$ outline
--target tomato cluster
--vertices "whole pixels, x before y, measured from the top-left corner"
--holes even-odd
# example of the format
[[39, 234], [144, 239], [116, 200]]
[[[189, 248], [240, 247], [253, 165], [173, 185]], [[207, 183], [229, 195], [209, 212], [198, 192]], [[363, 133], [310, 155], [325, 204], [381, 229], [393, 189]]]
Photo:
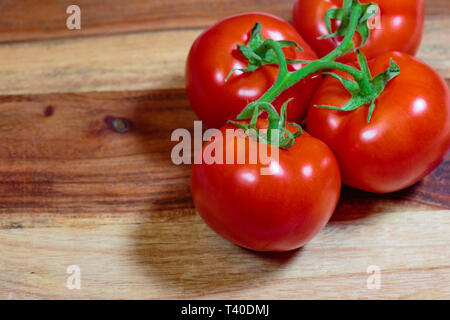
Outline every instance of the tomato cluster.
[[[198, 161], [192, 168], [191, 186], [193, 201], [200, 215], [213, 230], [233, 243], [257, 251], [287, 251], [303, 246], [323, 228], [335, 210], [340, 194], [341, 184], [376, 193], [394, 192], [414, 185], [439, 165], [450, 146], [450, 93], [445, 81], [429, 66], [414, 57], [422, 38], [424, 11], [424, 0], [377, 0], [379, 24], [368, 34], [366, 27], [370, 0], [296, 0], [293, 16], [294, 26], [277, 17], [262, 13], [247, 13], [226, 18], [208, 29], [195, 41], [189, 54], [186, 70], [186, 86], [191, 105], [200, 119], [210, 128], [219, 128], [222, 133], [204, 145], [204, 150], [220, 145], [224, 155], [244, 151], [246, 161], [235, 163]], [[250, 150], [260, 148], [272, 142], [252, 139], [250, 135], [230, 136], [229, 129], [252, 129], [269, 134], [275, 127], [282, 130], [281, 139], [286, 147], [280, 147], [278, 158], [265, 163], [248, 161]], [[301, 133], [299, 126], [285, 123], [289, 121], [301, 124], [305, 119], [308, 132]], [[230, 138], [237, 143], [231, 146], [225, 143]], [[260, 175], [264, 167], [270, 174]]]

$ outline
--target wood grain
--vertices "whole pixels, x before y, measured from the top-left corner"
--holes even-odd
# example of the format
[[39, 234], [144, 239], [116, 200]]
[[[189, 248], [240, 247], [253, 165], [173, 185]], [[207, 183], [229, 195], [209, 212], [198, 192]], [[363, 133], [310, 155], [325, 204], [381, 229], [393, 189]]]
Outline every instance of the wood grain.
[[[267, 299], [271, 298], [300, 299], [325, 298], [343, 299], [347, 298], [444, 299], [450, 296], [448, 281], [450, 274], [448, 239], [450, 211], [423, 211], [369, 215], [357, 220], [332, 222], [310, 243], [301, 250], [284, 254], [257, 254], [234, 246], [215, 235], [192, 210], [176, 210], [164, 213], [144, 213], [137, 215], [126, 214], [97, 218], [87, 215], [76, 216], [40, 215], [34, 218], [34, 228], [0, 230], [2, 257], [0, 264], [0, 298], [92, 298], [145, 299], [178, 298]], [[68, 290], [65, 285], [67, 280], [66, 267], [77, 264], [81, 269], [81, 290]], [[381, 286], [379, 290], [369, 290], [366, 285], [368, 266], [377, 265], [381, 270]]]
[[[0, 147], [0, 212], [23, 212], [104, 213], [112, 210], [134, 212], [141, 210], [151, 211], [192, 208], [189, 191], [190, 166], [174, 166], [171, 161], [171, 149], [178, 142], [171, 142], [171, 132], [178, 128], [186, 128], [193, 132], [193, 122], [196, 118], [190, 107], [184, 90], [118, 92], [9, 96], [0, 97], [0, 133], [2, 140]], [[417, 186], [396, 194], [376, 196], [350, 189], [345, 189], [343, 206], [350, 206], [354, 212], [406, 210], [413, 208], [450, 209], [450, 191], [447, 187], [450, 179], [450, 158]], [[119, 119], [128, 126], [126, 132], [120, 132], [114, 125], [114, 119]], [[369, 206], [375, 205], [381, 209], [367, 207], [363, 211], [359, 203]]]
[[173, 31], [84, 38], [6, 44], [0, 46], [0, 60], [2, 64], [0, 71], [0, 93], [7, 94], [67, 92], [111, 91], [157, 89], [176, 89], [184, 88], [184, 73], [186, 57], [190, 46], [200, 31]]
[[[12, 96], [0, 98], [0, 131], [3, 139], [0, 148], [0, 195], [0, 212], [23, 212], [104, 213], [110, 210], [133, 212], [145, 210], [174, 209], [191, 205], [189, 191], [189, 166], [179, 167], [172, 165], [170, 154], [173, 144], [170, 140], [171, 132], [177, 128], [191, 128], [195, 118], [183, 91], [73, 94], [61, 94], [37, 96]], [[128, 126], [128, 132], [118, 132], [113, 125], [114, 119], [122, 119]]]
[[[194, 117], [184, 91], [184, 64], [190, 44], [203, 29], [221, 17], [242, 11], [261, 10], [289, 19], [292, 1], [249, 0], [245, 1], [204, 0], [122, 1], [78, 0], [83, 16], [82, 31], [68, 31], [65, 27], [65, 8], [73, 2], [59, 0], [0, 1], [0, 299], [48, 298], [119, 299], [203, 298], [286, 299], [315, 298], [399, 298], [448, 299], [450, 295], [450, 221], [449, 154], [439, 168], [418, 184], [402, 192], [386, 195], [374, 195], [344, 187], [339, 207], [327, 227], [303, 249], [284, 254], [257, 254], [232, 245], [214, 234], [197, 215], [191, 200], [189, 188], [190, 166], [174, 166], [170, 161], [171, 132], [178, 127], [192, 130]], [[450, 82], [449, 2], [445, 0], [428, 0], [425, 36], [419, 56], [434, 67]], [[68, 290], [66, 284], [68, 265], [79, 265], [82, 273], [82, 290]], [[370, 264], [381, 268], [381, 289], [369, 290], [366, 284]]]
[[[450, 224], [449, 158], [421, 183], [407, 190], [394, 194], [377, 196], [347, 188], [332, 221], [310, 245], [293, 253], [278, 255], [255, 254], [227, 243], [208, 229], [194, 211], [189, 192], [190, 166], [175, 166], [170, 161], [171, 131], [177, 127], [192, 129], [194, 117], [183, 89], [143, 92], [56, 94], [45, 95], [5, 96], [0, 99], [0, 132], [3, 142], [0, 146], [0, 252], [0, 298], [269, 298], [306, 298], [313, 297], [332, 298], [410, 298], [448, 297], [450, 293], [444, 280], [450, 275], [448, 251]], [[366, 268], [371, 265], [381, 266], [385, 286], [378, 292], [366, 288]], [[65, 286], [67, 266], [77, 264], [82, 270], [82, 290], [68, 290]], [[114, 119], [122, 119], [130, 129], [119, 133], [112, 124]], [[411, 283], [426, 282], [421, 289]], [[420, 224], [420, 238], [416, 231]]]
[[[268, 0], [237, 1], [217, 0], [167, 0], [159, 1], [137, 0], [110, 0], [106, 1], [98, 0], [79, 0], [75, 1], [65, 0], [22, 0], [18, 1], [2, 0], [0, 4], [0, 42], [49, 39], [79, 36], [113, 34], [143, 31], [182, 30], [197, 28], [204, 28], [222, 18], [237, 13], [253, 11], [265, 11], [282, 17], [286, 19], [290, 19], [293, 2], [289, 0], [274, 1]], [[66, 20], [69, 16], [66, 12], [66, 8], [73, 4], [77, 4], [81, 10], [82, 23], [81, 30], [70, 31], [66, 27]]]
[[[18, 1], [8, 0], [0, 0], [0, 42], [49, 39], [94, 35], [114, 34], [144, 31], [150, 31], [202, 29], [229, 15], [245, 12], [260, 11], [271, 13], [290, 21], [293, 0], [281, 0], [277, 1], [263, 0], [230, 1], [222, 0], [169, 0], [159, 1], [137, 0], [110, 0], [106, 1], [98, 0], [77, 0], [76, 4], [80, 7], [82, 16], [82, 30], [71, 31], [66, 28], [66, 20], [69, 15], [65, 13], [67, 7], [76, 3], [68, 0], [22, 0]], [[427, 17], [430, 20], [438, 16], [444, 20], [449, 11], [447, 0], [426, 0]]]

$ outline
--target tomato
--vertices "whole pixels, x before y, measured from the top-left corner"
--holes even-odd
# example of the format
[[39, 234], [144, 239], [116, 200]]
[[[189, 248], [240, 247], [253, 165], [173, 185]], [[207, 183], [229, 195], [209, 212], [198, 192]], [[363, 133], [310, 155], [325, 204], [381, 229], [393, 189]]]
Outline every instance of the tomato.
[[[388, 51], [399, 51], [414, 55], [417, 51], [421, 42], [423, 32], [424, 18], [424, 0], [360, 0], [361, 3], [369, 3], [374, 2], [378, 4], [380, 8], [379, 18], [379, 27], [371, 28], [369, 40], [361, 50], [370, 59], [376, 57], [382, 53]], [[339, 42], [334, 39], [327, 39], [317, 40], [318, 37], [328, 34], [327, 28], [324, 19], [326, 13], [329, 9], [336, 8], [341, 8], [343, 4], [343, 0], [296, 0], [293, 12], [293, 24], [302, 36], [312, 47], [321, 58], [336, 48]], [[355, 61], [357, 56], [351, 52], [338, 60], [345, 62]], [[360, 42], [359, 35], [354, 39], [358, 46]], [[338, 21], [334, 20], [334, 28], [337, 28]], [[377, 20], [373, 20], [373, 26]]]
[[[207, 164], [203, 162], [192, 166], [191, 188], [194, 204], [204, 221], [217, 233], [226, 239], [238, 245], [252, 250], [273, 252], [288, 251], [301, 247], [310, 240], [325, 226], [335, 209], [340, 195], [341, 181], [338, 164], [331, 150], [323, 143], [305, 132], [295, 140], [294, 146], [286, 150], [279, 150], [278, 160], [274, 157], [268, 161], [263, 161], [261, 157], [253, 164], [249, 164], [249, 153], [252, 148], [268, 147], [267, 145], [242, 135], [233, 138], [235, 143], [225, 143], [227, 139], [226, 129], [234, 128], [231, 124], [220, 129], [224, 135], [216, 140], [217, 145], [223, 145], [224, 154], [237, 154], [239, 145], [245, 151], [246, 159], [245, 164]], [[261, 118], [256, 125], [260, 128], [267, 128], [267, 120]], [[261, 168], [269, 169], [270, 175], [261, 175]], [[204, 145], [204, 151], [211, 142]], [[293, 132], [291, 125], [288, 129]]]
[[[278, 65], [265, 65], [251, 73], [245, 73], [237, 72], [230, 77], [227, 83], [224, 82], [230, 71], [236, 68], [244, 68], [248, 66], [248, 61], [237, 48], [237, 44], [247, 44], [250, 36], [250, 31], [258, 21], [262, 26], [261, 33], [264, 39], [269, 38], [276, 40], [294, 40], [304, 49], [303, 53], [294, 47], [283, 48], [286, 58], [300, 60], [317, 60], [317, 55], [290, 24], [283, 20], [272, 15], [261, 13], [247, 13], [226, 18], [208, 29], [194, 42], [189, 54], [186, 67], [186, 86], [189, 99], [196, 114], [205, 125], [211, 128], [219, 128], [235, 118], [249, 102], [256, 100], [264, 94], [274, 83], [278, 73]], [[295, 100], [290, 104], [289, 121], [301, 122], [306, 115], [308, 102], [321, 79], [309, 77], [294, 86], [279, 96], [273, 103], [277, 110], [280, 110], [281, 105], [291, 97]], [[304, 64], [289, 65], [290, 72], [302, 68]]]
[[[353, 187], [376, 193], [385, 193], [397, 191], [408, 187], [416, 183], [438, 166], [447, 152], [450, 145], [450, 97], [449, 90], [444, 80], [428, 65], [405, 53], [387, 52], [368, 62], [372, 75], [380, 74], [389, 67], [391, 57], [400, 67], [400, 74], [389, 82], [375, 102], [376, 106], [369, 124], [366, 120], [369, 106], [363, 106], [351, 112], [347, 112], [311, 107], [307, 119], [307, 127], [310, 134], [327, 143], [334, 152], [339, 162], [344, 183]], [[327, 76], [322, 82], [312, 100], [310, 105], [327, 105], [341, 107], [352, 97], [337, 79]], [[337, 71], [341, 76], [350, 77]]]

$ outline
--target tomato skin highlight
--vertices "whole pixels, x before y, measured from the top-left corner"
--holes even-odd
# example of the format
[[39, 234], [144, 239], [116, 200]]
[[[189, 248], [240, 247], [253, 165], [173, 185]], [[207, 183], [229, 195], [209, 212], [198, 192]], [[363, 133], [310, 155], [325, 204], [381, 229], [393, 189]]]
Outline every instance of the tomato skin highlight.
[[[255, 251], [280, 252], [292, 250], [302, 246], [313, 238], [325, 225], [333, 214], [339, 199], [341, 187], [340, 171], [334, 155], [324, 143], [304, 132], [290, 149], [280, 150], [279, 161], [271, 160], [270, 164], [264, 163], [249, 164], [248, 157], [245, 164], [194, 164], [192, 168], [191, 183], [191, 190], [194, 203], [201, 217], [213, 230], [224, 238], [238, 245]], [[231, 152], [237, 153], [237, 144], [225, 144], [226, 137], [216, 143], [224, 145], [224, 154]], [[262, 144], [255, 141], [240, 137], [235, 140], [244, 139], [246, 155], [249, 155], [250, 144]], [[261, 168], [270, 168], [273, 175], [261, 175]], [[267, 121], [260, 119], [257, 124], [267, 128]], [[234, 126], [229, 125], [222, 128], [222, 132]]]
[[[374, 58], [386, 51], [399, 51], [414, 55], [416, 54], [422, 39], [424, 22], [425, 0], [378, 0], [374, 1], [368, 0], [358, 0], [362, 3], [369, 3], [373, 2], [377, 3], [380, 8], [380, 27], [375, 29], [370, 29], [370, 38], [361, 50], [365, 54], [368, 59]], [[318, 37], [328, 34], [327, 28], [324, 19], [326, 13], [329, 9], [342, 7], [343, 0], [296, 0], [293, 12], [293, 24], [303, 38], [307, 41], [321, 58], [333, 50], [338, 46], [339, 42], [332, 39], [325, 39], [319, 40]], [[357, 59], [355, 53], [350, 53], [337, 60], [344, 62], [351, 62]], [[333, 31], [337, 28], [337, 22], [332, 20]], [[359, 34], [355, 39], [359, 46], [360, 39]]]
[[[369, 106], [364, 106], [350, 112], [343, 112], [313, 107], [315, 105], [328, 105], [341, 107], [350, 99], [350, 95], [340, 82], [329, 76], [325, 77], [312, 100], [307, 119], [307, 127], [310, 134], [325, 142], [333, 150], [340, 164], [343, 183], [352, 187], [376, 193], [387, 193], [402, 190], [418, 182], [438, 166], [450, 147], [450, 93], [447, 85], [437, 72], [421, 61], [404, 53], [394, 52], [387, 52], [368, 62], [373, 76], [382, 72], [388, 67], [391, 57], [400, 67], [400, 75], [390, 81], [383, 92], [376, 101], [376, 105], [370, 124], [366, 122]], [[338, 71], [336, 73], [348, 78], [350, 77]]]
[[[250, 36], [250, 31], [257, 21], [262, 25], [261, 33], [264, 39], [269, 38], [276, 40], [292, 40], [297, 42], [305, 51], [300, 51], [293, 47], [283, 49], [287, 59], [308, 60], [317, 60], [317, 55], [290, 24], [283, 20], [272, 15], [261, 13], [246, 13], [229, 17], [212, 26], [199, 36], [193, 44], [189, 54], [186, 66], [186, 86], [189, 99], [193, 109], [199, 118], [207, 126], [211, 128], [219, 128], [226, 124], [228, 120], [234, 120], [247, 104], [258, 99], [272, 86], [278, 76], [278, 66], [272, 65], [263, 66], [251, 73], [244, 74], [237, 72], [230, 77], [226, 84], [225, 79], [234, 68], [246, 68], [249, 62], [237, 49], [237, 44], [247, 44]], [[301, 122], [305, 118], [309, 101], [321, 79], [308, 77], [283, 93], [272, 103], [279, 112], [282, 104], [291, 98], [295, 98], [290, 104], [288, 116], [289, 121]], [[289, 71], [294, 71], [302, 68], [305, 64], [289, 65]]]

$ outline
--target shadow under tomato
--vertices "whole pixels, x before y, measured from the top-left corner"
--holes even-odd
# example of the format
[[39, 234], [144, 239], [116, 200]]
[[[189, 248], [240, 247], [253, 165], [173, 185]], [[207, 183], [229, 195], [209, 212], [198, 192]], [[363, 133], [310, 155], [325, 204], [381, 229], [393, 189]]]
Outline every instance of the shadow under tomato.
[[383, 212], [385, 207], [394, 201], [401, 201], [409, 195], [414, 187], [409, 188], [399, 192], [387, 194], [375, 194], [360, 190], [345, 186], [343, 186], [340, 201], [330, 221], [346, 221], [364, 218], [370, 215]]
[[441, 164], [421, 181], [410, 187], [397, 192], [385, 194], [375, 194], [344, 186], [343, 187], [340, 201], [331, 221], [346, 221], [364, 218], [372, 214], [376, 214], [384, 212], [392, 212], [418, 210], [446, 210], [450, 209], [450, 188], [448, 187], [450, 183], [450, 152], [447, 152]]
[[165, 293], [172, 297], [179, 296], [183, 294], [197, 295], [212, 294], [230, 290], [234, 287], [242, 287], [258, 285], [260, 279], [267, 279], [268, 275], [278, 272], [294, 258], [300, 254], [301, 250], [284, 253], [259, 253], [241, 248], [221, 238], [209, 229], [193, 209], [182, 213], [164, 212], [155, 218], [153, 213], [148, 215], [148, 221], [142, 224], [138, 233], [135, 237], [136, 256], [140, 265], [144, 267], [151, 281], [155, 281], [166, 289]]
[[450, 208], [450, 198], [447, 192], [440, 190], [438, 181], [441, 181], [440, 170], [443, 168], [437, 168], [434, 172], [418, 183], [406, 189], [397, 192], [385, 194], [375, 194], [345, 186], [343, 186], [340, 201], [330, 221], [334, 222], [339, 221], [347, 221], [365, 218], [371, 215], [386, 212], [393, 212], [409, 210], [446, 209]]

